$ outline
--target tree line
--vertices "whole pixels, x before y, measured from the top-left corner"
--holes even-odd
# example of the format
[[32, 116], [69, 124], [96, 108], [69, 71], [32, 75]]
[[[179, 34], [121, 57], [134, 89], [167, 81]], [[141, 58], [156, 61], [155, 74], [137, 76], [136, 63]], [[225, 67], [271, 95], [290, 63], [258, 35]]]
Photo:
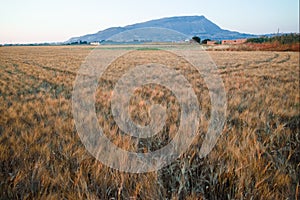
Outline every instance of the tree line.
[[298, 33], [292, 33], [290, 34], [286, 34], [278, 35], [271, 37], [267, 37], [251, 38], [247, 39], [247, 42], [250, 43], [272, 43], [277, 42], [281, 44], [288, 44], [299, 43], [300, 41], [300, 34]]

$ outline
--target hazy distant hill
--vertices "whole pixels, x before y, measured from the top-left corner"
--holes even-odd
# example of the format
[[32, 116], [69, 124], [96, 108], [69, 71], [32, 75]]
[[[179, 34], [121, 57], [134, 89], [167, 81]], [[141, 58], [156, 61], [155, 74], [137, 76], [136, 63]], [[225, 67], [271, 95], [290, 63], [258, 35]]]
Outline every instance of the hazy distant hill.
[[[98, 32], [94, 34], [90, 34], [78, 37], [74, 37], [68, 40], [67, 43], [73, 42], [84, 41], [90, 42], [106, 40], [108, 39], [114, 41], [116, 40], [121, 41], [128, 41], [132, 39], [137, 40], [167, 41], [173, 41], [191, 38], [194, 36], [198, 36], [202, 39], [222, 40], [223, 39], [233, 39], [253, 37], [254, 35], [240, 33], [222, 29], [218, 26], [203, 16], [183, 16], [179, 17], [173, 17], [158, 19], [126, 26], [124, 27], [114, 27], [103, 30]], [[128, 39], [124, 34], [129, 33], [131, 34]], [[174, 34], [169, 29], [174, 30]], [[118, 37], [115, 36], [119, 33]], [[133, 29], [137, 29], [132, 32]], [[180, 32], [177, 35], [176, 32]], [[150, 27], [152, 28], [145, 30]], [[111, 36], [116, 35], [113, 37]]]

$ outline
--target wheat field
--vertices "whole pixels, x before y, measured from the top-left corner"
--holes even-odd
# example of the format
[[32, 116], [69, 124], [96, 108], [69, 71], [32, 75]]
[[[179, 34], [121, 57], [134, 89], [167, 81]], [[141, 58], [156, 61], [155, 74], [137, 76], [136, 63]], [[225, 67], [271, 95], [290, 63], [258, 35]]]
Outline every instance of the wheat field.
[[[113, 143], [124, 149], [139, 152], [148, 152], [161, 148], [169, 142], [178, 130], [180, 107], [174, 95], [166, 88], [156, 85], [146, 85], [136, 90], [130, 105], [131, 118], [137, 123], [143, 125], [148, 124], [150, 119], [147, 111], [152, 103], [158, 103], [166, 107], [168, 114], [165, 127], [155, 137], [138, 141], [123, 134], [114, 122], [110, 107], [113, 88], [119, 78], [129, 69], [136, 65], [150, 62], [160, 62], [179, 70], [192, 85], [199, 101], [202, 113], [199, 134], [187, 151], [169, 165], [155, 172], [136, 174], [126, 173], [107, 167], [97, 160], [86, 150], [77, 133], [72, 112], [72, 92], [77, 72], [82, 63], [93, 49], [91, 46], [47, 46], [43, 47], [0, 47], [0, 199], [298, 199], [300, 194], [300, 93], [299, 52], [227, 51], [213, 51], [207, 52], [218, 67], [218, 72], [223, 80], [227, 99], [227, 112], [225, 125], [217, 144], [207, 157], [201, 159], [199, 152], [208, 124], [211, 106], [208, 90], [202, 77], [187, 61], [165, 51], [154, 48], [146, 49], [142, 48], [122, 56], [115, 60], [99, 80], [95, 105], [99, 124]], [[104, 46], [111, 50], [118, 47]]]

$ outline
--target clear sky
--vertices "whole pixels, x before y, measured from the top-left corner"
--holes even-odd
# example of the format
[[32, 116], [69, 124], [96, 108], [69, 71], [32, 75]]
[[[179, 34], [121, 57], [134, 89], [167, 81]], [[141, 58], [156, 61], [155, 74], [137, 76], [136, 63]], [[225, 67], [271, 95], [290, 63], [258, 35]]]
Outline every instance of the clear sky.
[[164, 17], [194, 15], [204, 15], [204, 16], [224, 29], [232, 30], [247, 33], [260, 34], [277, 32], [278, 28], [280, 32], [299, 32], [299, 0], [143, 0], [109, 0], [107, 1], [101, 0], [0, 0], [0, 44], [9, 43], [59, 42], [65, 41], [71, 37], [84, 35], [90, 33], [94, 33], [113, 26], [123, 26], [135, 23]]

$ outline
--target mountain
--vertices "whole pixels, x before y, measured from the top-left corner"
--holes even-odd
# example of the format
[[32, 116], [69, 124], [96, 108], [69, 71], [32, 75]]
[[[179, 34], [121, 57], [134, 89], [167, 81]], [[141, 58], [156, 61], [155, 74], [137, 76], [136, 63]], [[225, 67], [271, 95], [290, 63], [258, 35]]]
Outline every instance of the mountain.
[[109, 28], [99, 32], [69, 39], [66, 43], [69, 43], [82, 41], [91, 42], [107, 40], [114, 41], [122, 42], [131, 41], [178, 41], [186, 39], [189, 39], [194, 36], [198, 36], [202, 39], [221, 40], [228, 39], [235, 39], [244, 38], [255, 37], [255, 35], [241, 33], [222, 29], [218, 26], [203, 16], [180, 16], [178, 17], [171, 17], [147, 21], [148, 22], [138, 23], [134, 24], [123, 27], [115, 27]]

